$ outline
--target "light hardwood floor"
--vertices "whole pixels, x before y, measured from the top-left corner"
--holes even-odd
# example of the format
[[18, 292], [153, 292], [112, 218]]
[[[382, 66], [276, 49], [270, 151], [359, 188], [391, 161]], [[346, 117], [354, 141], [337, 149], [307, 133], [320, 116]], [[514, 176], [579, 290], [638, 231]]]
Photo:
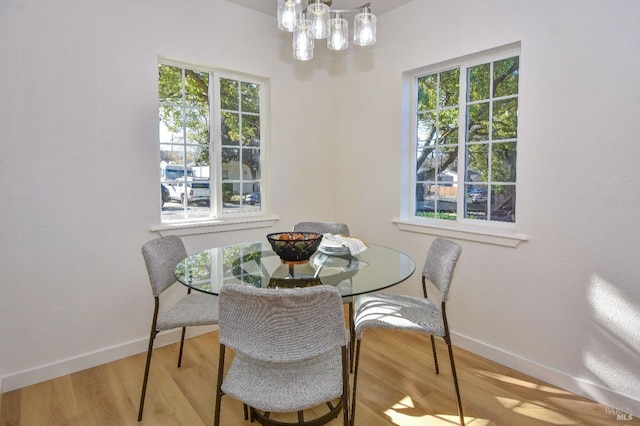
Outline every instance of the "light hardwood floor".
[[[187, 340], [182, 367], [176, 368], [178, 344], [156, 349], [153, 357], [143, 421], [138, 423], [136, 419], [145, 355], [141, 354], [3, 394], [0, 425], [97, 425], [212, 425], [218, 352], [217, 331]], [[428, 337], [413, 333], [367, 330], [363, 338], [358, 386], [358, 398], [355, 424], [363, 426], [392, 425], [456, 425], [458, 420], [455, 397], [446, 347], [440, 338], [438, 344], [440, 375], [434, 372]], [[621, 421], [604, 406], [559, 389], [455, 347], [455, 354], [466, 424], [470, 426], [491, 425], [639, 425], [640, 419]], [[221, 423], [228, 426], [250, 425], [243, 420], [242, 405], [230, 397], [223, 397]], [[335, 426], [342, 425], [341, 416], [329, 424]]]

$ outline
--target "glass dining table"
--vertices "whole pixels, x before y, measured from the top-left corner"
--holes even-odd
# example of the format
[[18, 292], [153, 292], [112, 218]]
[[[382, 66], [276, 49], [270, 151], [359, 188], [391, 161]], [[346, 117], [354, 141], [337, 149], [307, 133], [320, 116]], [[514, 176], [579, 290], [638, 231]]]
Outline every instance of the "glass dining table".
[[369, 244], [367, 249], [355, 256], [346, 253], [340, 254], [328, 254], [318, 250], [306, 263], [292, 264], [284, 263], [272, 249], [267, 240], [242, 243], [208, 249], [192, 254], [178, 263], [175, 269], [175, 276], [178, 281], [191, 289], [209, 294], [218, 295], [222, 286], [228, 283], [242, 284], [262, 288], [282, 288], [303, 287], [322, 284], [336, 286], [344, 298], [386, 289], [398, 284], [409, 278], [415, 271], [415, 263], [411, 257], [400, 251], [381, 245]]

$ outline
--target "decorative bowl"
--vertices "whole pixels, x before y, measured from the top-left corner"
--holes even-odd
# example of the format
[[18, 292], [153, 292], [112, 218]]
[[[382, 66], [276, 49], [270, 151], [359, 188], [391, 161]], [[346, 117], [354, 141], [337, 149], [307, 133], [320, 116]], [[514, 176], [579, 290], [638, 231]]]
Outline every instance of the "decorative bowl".
[[284, 263], [302, 263], [307, 262], [317, 249], [323, 237], [322, 233], [306, 232], [280, 232], [267, 234], [267, 238], [272, 248]]

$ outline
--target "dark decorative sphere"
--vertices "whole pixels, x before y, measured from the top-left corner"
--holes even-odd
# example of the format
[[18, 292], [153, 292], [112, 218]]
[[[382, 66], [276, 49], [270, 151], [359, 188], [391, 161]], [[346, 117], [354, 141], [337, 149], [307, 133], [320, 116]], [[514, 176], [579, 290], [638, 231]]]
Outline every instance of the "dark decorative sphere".
[[280, 257], [282, 261], [293, 263], [298, 262], [300, 263], [308, 261], [311, 256], [315, 253], [323, 237], [322, 233], [304, 232], [280, 232], [267, 234], [267, 238], [270, 243], [272, 248], [276, 254]]

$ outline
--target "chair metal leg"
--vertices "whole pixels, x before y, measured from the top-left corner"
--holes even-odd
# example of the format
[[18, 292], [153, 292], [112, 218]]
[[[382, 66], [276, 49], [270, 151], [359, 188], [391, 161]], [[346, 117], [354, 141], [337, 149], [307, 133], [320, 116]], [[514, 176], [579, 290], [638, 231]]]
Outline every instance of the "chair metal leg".
[[445, 302], [443, 300], [442, 304], [441, 309], [445, 331], [445, 335], [443, 337], [447, 345], [448, 349], [454, 384], [457, 400], [459, 417], [460, 419], [460, 425], [464, 426], [464, 418], [459, 387], [455, 365], [452, 343], [450, 334], [448, 324], [445, 306]]
[[181, 367], [181, 363], [183, 351], [185, 337], [186, 327], [182, 327], [181, 338], [179, 353], [178, 364], [178, 368]]
[[350, 338], [349, 344], [350, 364], [350, 372], [353, 373], [354, 369], [354, 359], [355, 337], [354, 312], [354, 304], [352, 300], [348, 305], [349, 324]]
[[463, 410], [461, 402], [461, 398], [458, 381], [457, 377], [453, 352], [451, 341], [448, 337], [445, 340], [447, 344], [452, 372], [453, 379], [457, 398], [458, 409], [460, 421], [460, 425], [463, 426], [465, 425], [464, 420]]
[[431, 342], [433, 354], [435, 369], [436, 374], [439, 374], [439, 368], [437, 356], [435, 341], [435, 339], [433, 335], [430, 335]]
[[220, 417], [221, 399], [223, 394], [221, 390], [221, 387], [223, 379], [225, 356], [225, 352], [226, 346], [220, 343], [219, 352], [219, 356], [218, 375], [216, 389], [216, 398], [214, 416], [214, 426], [220, 426]]
[[155, 338], [159, 331], [156, 328], [157, 321], [159, 309], [159, 299], [156, 295], [154, 298], [154, 312], [152, 320], [149, 340], [146, 363], [141, 394], [140, 400], [138, 417], [138, 421], [142, 420], [145, 399], [148, 379], [153, 348], [153, 345]]
[[155, 337], [157, 333], [155, 330], [152, 330], [150, 335], [148, 348], [145, 369], [139, 407], [138, 419], [136, 420], [141, 421], [142, 419], [145, 399], [148, 379], [153, 348], [153, 344]]
[[343, 346], [342, 351], [342, 370], [343, 392], [341, 399], [342, 408], [343, 412], [343, 426], [350, 426], [349, 391], [349, 371], [351, 364], [351, 360], [349, 352], [347, 348]]
[[[178, 368], [181, 367], [181, 363], [183, 351], [185, 337], [186, 327], [182, 327], [179, 353], [178, 364]], [[188, 288], [187, 293], [187, 294], [191, 294], [191, 288]]]
[[355, 413], [356, 405], [357, 380], [358, 372], [360, 351], [361, 343], [361, 339], [358, 339], [356, 345], [355, 354], [354, 375], [353, 380], [352, 397], [350, 425], [354, 426]]

